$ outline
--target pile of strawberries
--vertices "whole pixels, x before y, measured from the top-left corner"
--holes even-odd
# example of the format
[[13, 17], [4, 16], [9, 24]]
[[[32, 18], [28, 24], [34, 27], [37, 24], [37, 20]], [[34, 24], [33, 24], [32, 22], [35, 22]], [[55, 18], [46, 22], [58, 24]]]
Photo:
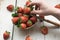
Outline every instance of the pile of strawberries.
[[[37, 19], [36, 15], [30, 14], [30, 13], [33, 9], [33, 7], [31, 6], [29, 6], [31, 2], [30, 0], [28, 2], [27, 0], [25, 7], [24, 8], [20, 7], [15, 8], [16, 12], [12, 14], [12, 18], [13, 16], [12, 20], [13, 24], [17, 25], [17, 27], [19, 27], [23, 29], [25, 29], [29, 27], [30, 27], [37, 22]], [[7, 10], [12, 12], [13, 10], [14, 12], [14, 6], [12, 5], [8, 5], [7, 8]]]

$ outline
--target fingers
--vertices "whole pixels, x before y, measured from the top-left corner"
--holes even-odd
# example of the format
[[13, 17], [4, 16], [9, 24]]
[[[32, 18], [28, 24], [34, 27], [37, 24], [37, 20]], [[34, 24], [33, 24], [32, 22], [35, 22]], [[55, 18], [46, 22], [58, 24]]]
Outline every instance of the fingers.
[[40, 10], [40, 7], [36, 5], [35, 6], [35, 10]]
[[30, 6], [36, 5], [40, 5], [40, 3], [38, 2], [32, 2], [31, 1]]
[[41, 10], [35, 10], [30, 12], [32, 13], [30, 14], [36, 14], [43, 15], [43, 11]]

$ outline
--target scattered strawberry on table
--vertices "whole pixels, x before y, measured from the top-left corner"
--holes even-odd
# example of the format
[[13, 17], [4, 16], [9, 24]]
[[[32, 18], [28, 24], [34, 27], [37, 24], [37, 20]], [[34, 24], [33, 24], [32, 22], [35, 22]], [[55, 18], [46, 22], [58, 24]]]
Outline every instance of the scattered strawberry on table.
[[8, 5], [7, 7], [7, 11], [8, 9], [11, 13], [13, 11], [14, 7], [13, 5]]
[[29, 34], [28, 37], [27, 35], [25, 40], [32, 40], [32, 38], [30, 36]]
[[6, 31], [3, 33], [3, 36], [4, 40], [7, 40], [10, 36], [10, 32]]
[[40, 28], [41, 33], [45, 35], [49, 34], [48, 33], [48, 28], [45, 26], [44, 26]]

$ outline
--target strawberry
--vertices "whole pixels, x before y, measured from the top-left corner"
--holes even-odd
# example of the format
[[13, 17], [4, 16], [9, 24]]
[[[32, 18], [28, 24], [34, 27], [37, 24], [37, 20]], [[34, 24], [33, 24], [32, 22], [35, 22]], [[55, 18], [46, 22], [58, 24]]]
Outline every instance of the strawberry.
[[60, 4], [58, 4], [54, 7], [60, 9]]
[[40, 16], [40, 21], [42, 22], [44, 20], [44, 16], [42, 16], [44, 15]]
[[32, 38], [28, 35], [25, 40], [32, 40]]
[[30, 6], [31, 1], [29, 0], [26, 2], [26, 6]]
[[23, 22], [24, 23], [28, 21], [28, 17], [24, 16], [21, 16], [20, 18], [22, 23]]
[[20, 26], [22, 29], [26, 29], [26, 27], [27, 27], [25, 23], [21, 23]]
[[12, 14], [12, 17], [18, 17], [18, 15], [19, 14], [16, 13]]
[[27, 24], [28, 27], [32, 26], [32, 22], [33, 21], [29, 20], [28, 19]]
[[18, 13], [18, 17], [20, 17], [24, 15], [22, 13]]
[[18, 21], [19, 17], [13, 17], [12, 21], [15, 25]]
[[36, 16], [32, 16], [30, 19], [33, 23], [37, 22], [37, 17]]
[[40, 30], [42, 33], [42, 34], [47, 35], [48, 33], [48, 28], [46, 27], [41, 27]]
[[23, 8], [21, 7], [19, 7], [17, 11], [17, 13], [22, 13], [23, 12]]
[[43, 14], [42, 16], [40, 16], [41, 19], [45, 19], [44, 18]]
[[13, 11], [14, 7], [13, 5], [8, 5], [7, 8], [8, 9], [6, 10]]
[[25, 7], [24, 10], [24, 14], [29, 14], [31, 10], [30, 7]]
[[3, 34], [3, 36], [4, 40], [7, 40], [10, 36], [10, 32], [5, 31]]

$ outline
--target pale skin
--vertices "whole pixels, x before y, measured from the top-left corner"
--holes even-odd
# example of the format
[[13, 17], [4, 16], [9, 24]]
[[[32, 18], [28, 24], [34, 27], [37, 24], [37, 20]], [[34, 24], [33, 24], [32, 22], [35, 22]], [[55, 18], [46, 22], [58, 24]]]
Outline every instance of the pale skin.
[[60, 20], [60, 9], [55, 8], [53, 7], [49, 7], [48, 4], [45, 3], [44, 0], [41, 2], [33, 2], [32, 1], [31, 6], [35, 5], [37, 10], [31, 11], [32, 14], [37, 14], [46, 16], [47, 15], [52, 15], [56, 17], [56, 18]]

